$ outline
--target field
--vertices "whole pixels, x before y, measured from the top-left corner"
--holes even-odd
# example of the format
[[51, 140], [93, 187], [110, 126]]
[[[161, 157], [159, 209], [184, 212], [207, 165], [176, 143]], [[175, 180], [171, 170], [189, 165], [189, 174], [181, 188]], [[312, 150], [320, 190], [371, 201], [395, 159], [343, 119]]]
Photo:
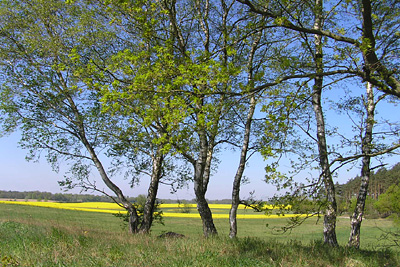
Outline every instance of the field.
[[[219, 232], [219, 237], [206, 239], [202, 237], [201, 221], [197, 218], [171, 217], [164, 217], [165, 225], [155, 224], [150, 236], [133, 236], [128, 234], [120, 219], [108, 213], [60, 209], [0, 203], [0, 256], [3, 266], [400, 266], [399, 250], [384, 250], [385, 240], [379, 240], [383, 230], [394, 229], [390, 220], [364, 220], [362, 230], [361, 251], [344, 248], [349, 234], [349, 218], [340, 218], [338, 222], [338, 238], [342, 248], [332, 249], [321, 244], [322, 234], [322, 221], [313, 218], [289, 234], [279, 234], [272, 230], [285, 224], [286, 218], [239, 219], [239, 237], [236, 241], [227, 238], [229, 227], [227, 219], [214, 219]], [[169, 231], [185, 234], [186, 238], [178, 239], [161, 239], [156, 236]], [[176, 207], [163, 206], [164, 213], [179, 213]], [[223, 208], [218, 209], [214, 207], [213, 211], [225, 212]], [[241, 209], [241, 213], [254, 212]]]
[[[85, 211], [94, 212], [109, 213], [113, 214], [118, 213], [125, 213], [124, 209], [115, 203], [97, 202], [71, 203], [44, 202], [30, 201], [4, 201], [0, 200], [0, 204], [12, 204], [32, 206], [45, 207], [61, 209]], [[165, 217], [200, 218], [196, 208], [196, 204], [160, 204], [159, 207], [163, 213], [164, 218]], [[244, 219], [254, 219], [277, 218], [282, 217], [275, 214], [266, 214], [261, 212], [255, 213], [253, 209], [247, 208], [243, 205], [239, 205], [237, 218]], [[212, 211], [215, 219], [225, 219], [229, 218], [229, 214], [230, 204], [208, 204]], [[264, 207], [273, 211], [274, 207], [269, 204]], [[293, 214], [287, 214], [286, 217], [291, 217], [296, 216]]]

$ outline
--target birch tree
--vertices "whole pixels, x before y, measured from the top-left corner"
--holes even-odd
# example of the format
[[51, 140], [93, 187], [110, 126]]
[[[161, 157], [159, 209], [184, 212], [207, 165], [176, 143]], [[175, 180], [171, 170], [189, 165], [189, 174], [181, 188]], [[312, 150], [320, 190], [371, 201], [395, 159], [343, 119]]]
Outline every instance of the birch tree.
[[[96, 12], [94, 8], [77, 1], [67, 4], [62, 1], [41, 1], [18, 2], [6, 1], [1, 2], [1, 39], [3, 44], [1, 48], [1, 70], [4, 77], [1, 86], [1, 111], [5, 118], [3, 126], [5, 131], [18, 130], [22, 133], [21, 144], [22, 148], [29, 149], [28, 159], [38, 159], [42, 153], [57, 172], [60, 161], [70, 164], [70, 169], [61, 185], [70, 188], [77, 186], [87, 190], [94, 190], [106, 194], [129, 213], [129, 228], [131, 233], [137, 233], [141, 223], [147, 233], [151, 221], [145, 215], [142, 221], [138, 214], [136, 205], [130, 202], [120, 188], [113, 180], [103, 160], [105, 151], [111, 149], [116, 140], [109, 136], [119, 130], [117, 126], [120, 119], [102, 111], [97, 85], [93, 78], [87, 75], [90, 71], [87, 66], [93, 66], [95, 62], [101, 62], [114, 53], [113, 49], [119, 45], [115, 41], [116, 33], [111, 31], [107, 20]], [[96, 169], [105, 185], [111, 192], [107, 191], [90, 179], [92, 166]], [[160, 175], [159, 169], [152, 169], [153, 173], [158, 179]], [[152, 209], [146, 206], [145, 210], [152, 216]], [[107, 83], [104, 75], [100, 82]]]
[[[342, 149], [339, 157], [334, 158], [333, 163], [338, 162], [342, 164], [353, 164], [353, 167], [360, 160], [361, 177], [359, 187], [357, 191], [357, 197], [354, 210], [350, 218], [351, 228], [350, 238], [348, 245], [357, 248], [360, 246], [360, 231], [366, 203], [372, 170], [383, 165], [386, 158], [396, 151], [400, 146], [398, 140], [398, 121], [387, 118], [381, 118], [377, 115], [379, 110], [378, 105], [383, 102], [387, 105], [391, 105], [390, 101], [385, 100], [389, 95], [378, 93], [378, 90], [374, 90], [372, 84], [366, 83], [366, 93], [360, 96], [349, 96], [345, 97], [344, 101], [339, 101], [334, 104], [334, 108], [344, 115], [346, 113], [353, 125], [354, 138], [352, 139], [344, 134], [339, 134], [343, 146], [348, 147], [348, 151]], [[378, 166], [373, 166], [373, 164], [378, 164]]]

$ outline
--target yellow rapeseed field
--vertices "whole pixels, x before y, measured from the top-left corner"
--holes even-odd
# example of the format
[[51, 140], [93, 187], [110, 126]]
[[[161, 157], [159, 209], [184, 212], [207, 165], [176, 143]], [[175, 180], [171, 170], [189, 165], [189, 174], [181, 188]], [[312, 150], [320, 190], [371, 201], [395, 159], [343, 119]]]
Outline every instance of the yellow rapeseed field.
[[[126, 211], [116, 203], [98, 202], [69, 203], [47, 202], [39, 202], [17, 201], [0, 201], [0, 203], [24, 205], [33, 206], [53, 208], [61, 209], [74, 210], [108, 213], [123, 213]], [[159, 209], [163, 210], [163, 216], [166, 217], [195, 218], [200, 218], [198, 213], [191, 213], [173, 212], [176, 211], [170, 208], [180, 208], [185, 206], [182, 204], [161, 204]], [[229, 218], [229, 210], [232, 205], [226, 204], [210, 204], [210, 209], [221, 209], [226, 210], [226, 213], [214, 213], [212, 218], [219, 219], [225, 219]], [[238, 214], [237, 218], [255, 219], [276, 218], [281, 218], [281, 216], [274, 214], [254, 213], [249, 214]], [[196, 208], [196, 204], [186, 204], [185, 207]], [[287, 214], [283, 217], [288, 217], [298, 216], [297, 214]], [[245, 209], [245, 205], [240, 205], [238, 209]], [[267, 205], [266, 208], [273, 209], [274, 207], [270, 205]], [[169, 208], [169, 211], [164, 209]]]

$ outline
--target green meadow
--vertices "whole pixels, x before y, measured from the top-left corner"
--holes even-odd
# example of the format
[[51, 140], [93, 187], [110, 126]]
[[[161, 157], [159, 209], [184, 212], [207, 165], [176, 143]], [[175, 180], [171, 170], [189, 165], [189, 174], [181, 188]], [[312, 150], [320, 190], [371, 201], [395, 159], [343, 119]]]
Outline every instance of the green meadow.
[[[220, 236], [206, 239], [202, 237], [201, 221], [197, 218], [164, 218], [164, 225], [155, 224], [150, 236], [130, 235], [120, 219], [110, 214], [104, 213], [68, 210], [20, 205], [0, 204], [0, 250], [1, 266], [207, 266], [400, 266], [400, 248], [385, 248], [392, 243], [380, 239], [383, 231], [394, 230], [392, 222], [386, 219], [367, 219], [363, 221], [360, 250], [349, 249], [345, 247], [349, 233], [349, 218], [339, 218], [337, 231], [340, 247], [333, 249], [322, 244], [322, 219], [312, 218], [290, 232], [283, 234], [275, 230], [286, 224], [286, 218], [254, 219], [239, 219], [239, 236], [235, 241], [227, 238], [229, 228], [228, 219], [214, 219]], [[184, 234], [186, 238], [158, 238], [159, 235], [171, 231]]]

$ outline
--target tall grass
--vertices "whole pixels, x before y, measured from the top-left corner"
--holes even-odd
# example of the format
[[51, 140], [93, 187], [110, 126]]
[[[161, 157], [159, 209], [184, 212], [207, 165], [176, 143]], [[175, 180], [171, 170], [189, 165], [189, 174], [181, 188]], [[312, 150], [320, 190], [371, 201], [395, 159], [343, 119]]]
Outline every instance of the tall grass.
[[[371, 246], [362, 250], [352, 250], [344, 247], [333, 249], [322, 245], [320, 236], [320, 228], [314, 232], [310, 225], [315, 226], [315, 222], [311, 222], [302, 229], [297, 229], [290, 235], [273, 235], [262, 220], [252, 220], [240, 221], [241, 237], [235, 240], [226, 239], [227, 220], [215, 220], [220, 232], [220, 237], [206, 239], [201, 236], [201, 224], [198, 219], [166, 218], [166, 226], [156, 225], [151, 236], [131, 236], [121, 226], [121, 221], [113, 216], [106, 214], [0, 204], [0, 256], [3, 266], [400, 266], [398, 253], [387, 250], [379, 250]], [[165, 231], [175, 231], [185, 234], [186, 238], [176, 239], [161, 239], [156, 236]], [[368, 235], [373, 226], [372, 220], [370, 228], [367, 219], [363, 237]], [[273, 219], [276, 221], [268, 221], [270, 227], [277, 226], [285, 221]], [[385, 225], [379, 221], [381, 227], [389, 228], [391, 223], [384, 221]]]

